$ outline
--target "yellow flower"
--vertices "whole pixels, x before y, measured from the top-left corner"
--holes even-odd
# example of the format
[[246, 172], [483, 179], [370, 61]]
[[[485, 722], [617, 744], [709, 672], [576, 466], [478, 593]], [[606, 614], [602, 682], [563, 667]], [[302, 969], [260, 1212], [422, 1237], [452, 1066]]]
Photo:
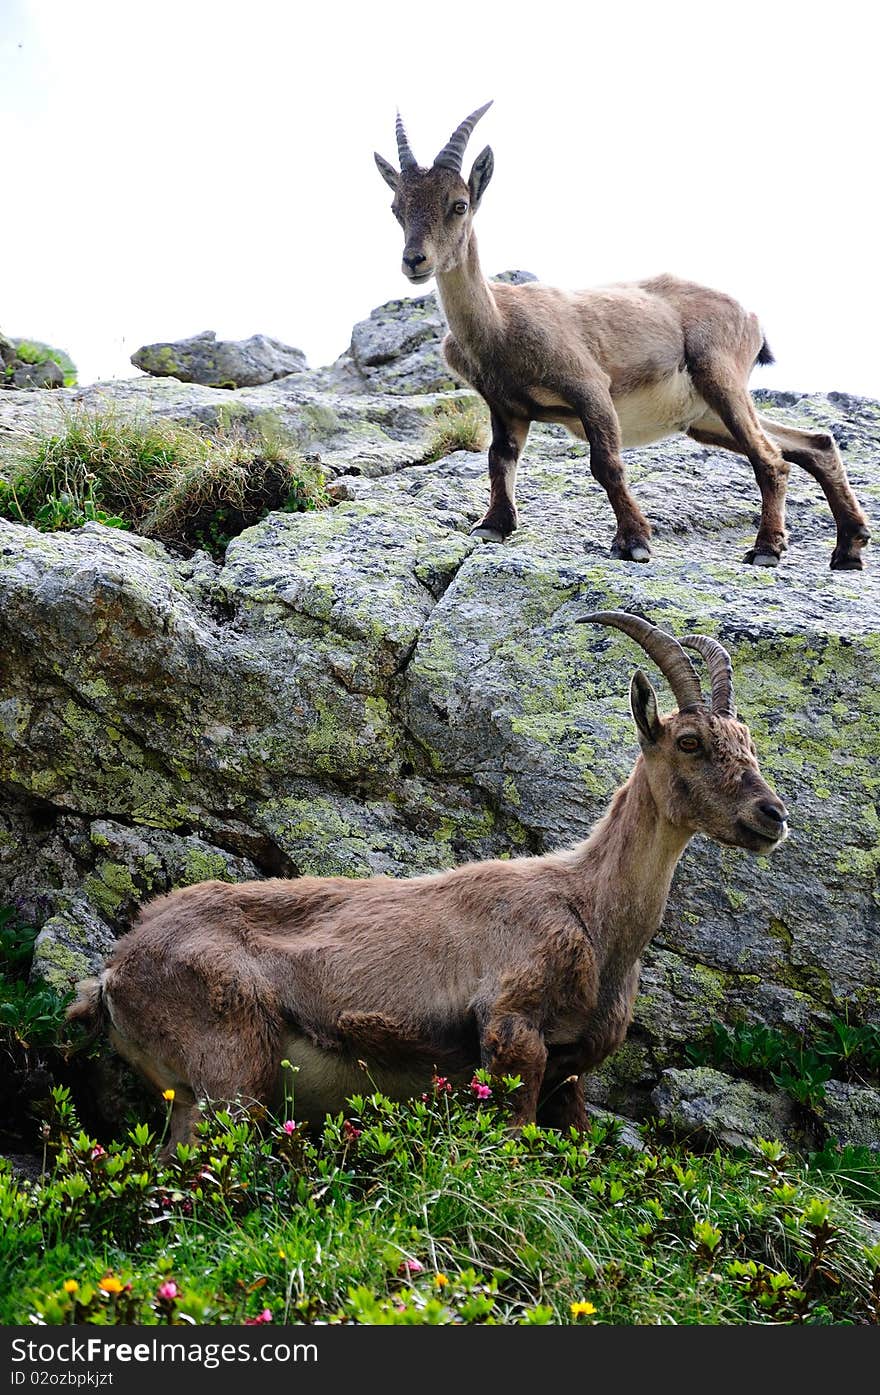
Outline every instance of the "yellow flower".
[[122, 1291], [123, 1287], [122, 1283], [118, 1278], [111, 1274], [107, 1274], [99, 1280], [98, 1287], [108, 1294], [116, 1294]]
[[175, 1098], [175, 1090], [172, 1088], [168, 1088], [163, 1093], [162, 1098], [167, 1102], [173, 1102]]
[[438, 1273], [435, 1277], [435, 1285], [439, 1288], [443, 1288], [448, 1285], [449, 1281], [448, 1277], [442, 1273]]
[[597, 1312], [596, 1308], [590, 1301], [575, 1302], [570, 1305], [570, 1309], [573, 1317], [590, 1316]]
[[74, 1294], [78, 1291], [79, 1285], [77, 1281], [72, 1279], [64, 1281], [63, 1287], [65, 1292], [70, 1295]]
[[286, 1253], [283, 1249], [279, 1249], [278, 1254], [281, 1259], [284, 1260], [287, 1258]]

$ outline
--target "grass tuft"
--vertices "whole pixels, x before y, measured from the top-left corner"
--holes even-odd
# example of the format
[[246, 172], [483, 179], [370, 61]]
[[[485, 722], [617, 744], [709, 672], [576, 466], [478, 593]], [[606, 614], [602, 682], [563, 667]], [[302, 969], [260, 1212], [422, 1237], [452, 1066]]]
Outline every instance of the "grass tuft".
[[35, 439], [20, 457], [11, 479], [0, 485], [0, 510], [6, 517], [47, 531], [74, 528], [91, 521], [136, 531], [193, 550], [199, 546], [221, 558], [230, 539], [274, 509], [296, 512], [328, 506], [322, 474], [274, 432], [259, 423], [250, 428], [232, 423], [210, 433], [160, 418], [144, 422], [115, 413], [71, 412], [61, 433]]
[[458, 450], [479, 452], [487, 448], [488, 438], [485, 409], [480, 402], [462, 402], [456, 401], [443, 403], [438, 409], [421, 463], [430, 463]]

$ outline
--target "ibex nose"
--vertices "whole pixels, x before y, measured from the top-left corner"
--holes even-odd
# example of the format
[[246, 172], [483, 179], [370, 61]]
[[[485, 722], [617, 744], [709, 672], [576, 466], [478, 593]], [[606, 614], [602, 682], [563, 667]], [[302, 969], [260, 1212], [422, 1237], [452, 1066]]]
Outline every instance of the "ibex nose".
[[777, 797], [763, 799], [758, 806], [760, 813], [770, 822], [775, 822], [781, 825], [786, 824], [788, 816], [786, 807]]
[[426, 255], [419, 253], [405, 254], [403, 258], [404, 263], [414, 272], [419, 265], [426, 261]]

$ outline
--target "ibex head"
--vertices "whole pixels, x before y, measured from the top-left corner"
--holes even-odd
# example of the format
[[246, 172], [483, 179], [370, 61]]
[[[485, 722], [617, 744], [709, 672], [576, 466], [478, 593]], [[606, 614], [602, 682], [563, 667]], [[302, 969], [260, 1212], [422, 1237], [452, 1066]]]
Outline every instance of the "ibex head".
[[[722, 844], [744, 848], [755, 853], [768, 853], [787, 837], [787, 808], [762, 778], [750, 730], [736, 717], [730, 657], [718, 641], [703, 635], [688, 635], [680, 641], [640, 617], [620, 611], [590, 613], [581, 620], [619, 628], [641, 645], [665, 675], [678, 704], [678, 712], [660, 718], [655, 691], [645, 674], [637, 669], [631, 683], [631, 704], [651, 792], [661, 814], [678, 827], [705, 833]], [[685, 647], [701, 653], [709, 669], [712, 698], [707, 702], [702, 695], [699, 678]]]
[[457, 128], [429, 168], [420, 167], [412, 153], [402, 121], [398, 113], [396, 127], [400, 172], [376, 152], [375, 159], [380, 172], [395, 194], [392, 210], [404, 230], [405, 242], [402, 265], [403, 274], [414, 284], [421, 284], [437, 272], [450, 271], [464, 259], [473, 216], [493, 172], [493, 153], [488, 146], [478, 155], [466, 183], [462, 175], [462, 163], [466, 146], [475, 125], [489, 107], [490, 101], [466, 118]]

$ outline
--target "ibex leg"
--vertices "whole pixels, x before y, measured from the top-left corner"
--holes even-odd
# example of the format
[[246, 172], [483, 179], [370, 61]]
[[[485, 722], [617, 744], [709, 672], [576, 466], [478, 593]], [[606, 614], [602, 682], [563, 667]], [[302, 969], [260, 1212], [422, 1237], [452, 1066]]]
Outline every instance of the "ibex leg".
[[504, 416], [491, 407], [492, 441], [488, 456], [490, 484], [490, 502], [485, 516], [470, 532], [488, 542], [502, 542], [517, 528], [516, 491], [517, 464], [528, 435], [530, 424], [528, 420]]
[[758, 416], [761, 428], [778, 443], [786, 460], [799, 466], [818, 481], [825, 495], [836, 523], [837, 539], [830, 563], [831, 569], [854, 570], [863, 569], [862, 551], [870, 538], [867, 519], [851, 487], [834, 439], [829, 433], [804, 431], [789, 427], [764, 416]]
[[702, 443], [731, 449], [747, 457], [753, 467], [762, 497], [761, 521], [753, 547], [746, 554], [744, 560], [755, 565], [776, 566], [787, 545], [785, 509], [789, 464], [777, 442], [769, 438], [761, 428], [748, 391], [731, 368], [717, 367], [712, 372], [693, 364], [691, 372], [699, 391], [711, 409], [690, 428], [688, 435]]
[[628, 487], [621, 452], [621, 436], [619, 423], [610, 394], [597, 386], [584, 392], [568, 392], [563, 395], [579, 413], [590, 450], [590, 467], [593, 475], [606, 491], [617, 521], [617, 529], [610, 551], [613, 558], [641, 562], [649, 562], [651, 555], [650, 542], [651, 526]]

